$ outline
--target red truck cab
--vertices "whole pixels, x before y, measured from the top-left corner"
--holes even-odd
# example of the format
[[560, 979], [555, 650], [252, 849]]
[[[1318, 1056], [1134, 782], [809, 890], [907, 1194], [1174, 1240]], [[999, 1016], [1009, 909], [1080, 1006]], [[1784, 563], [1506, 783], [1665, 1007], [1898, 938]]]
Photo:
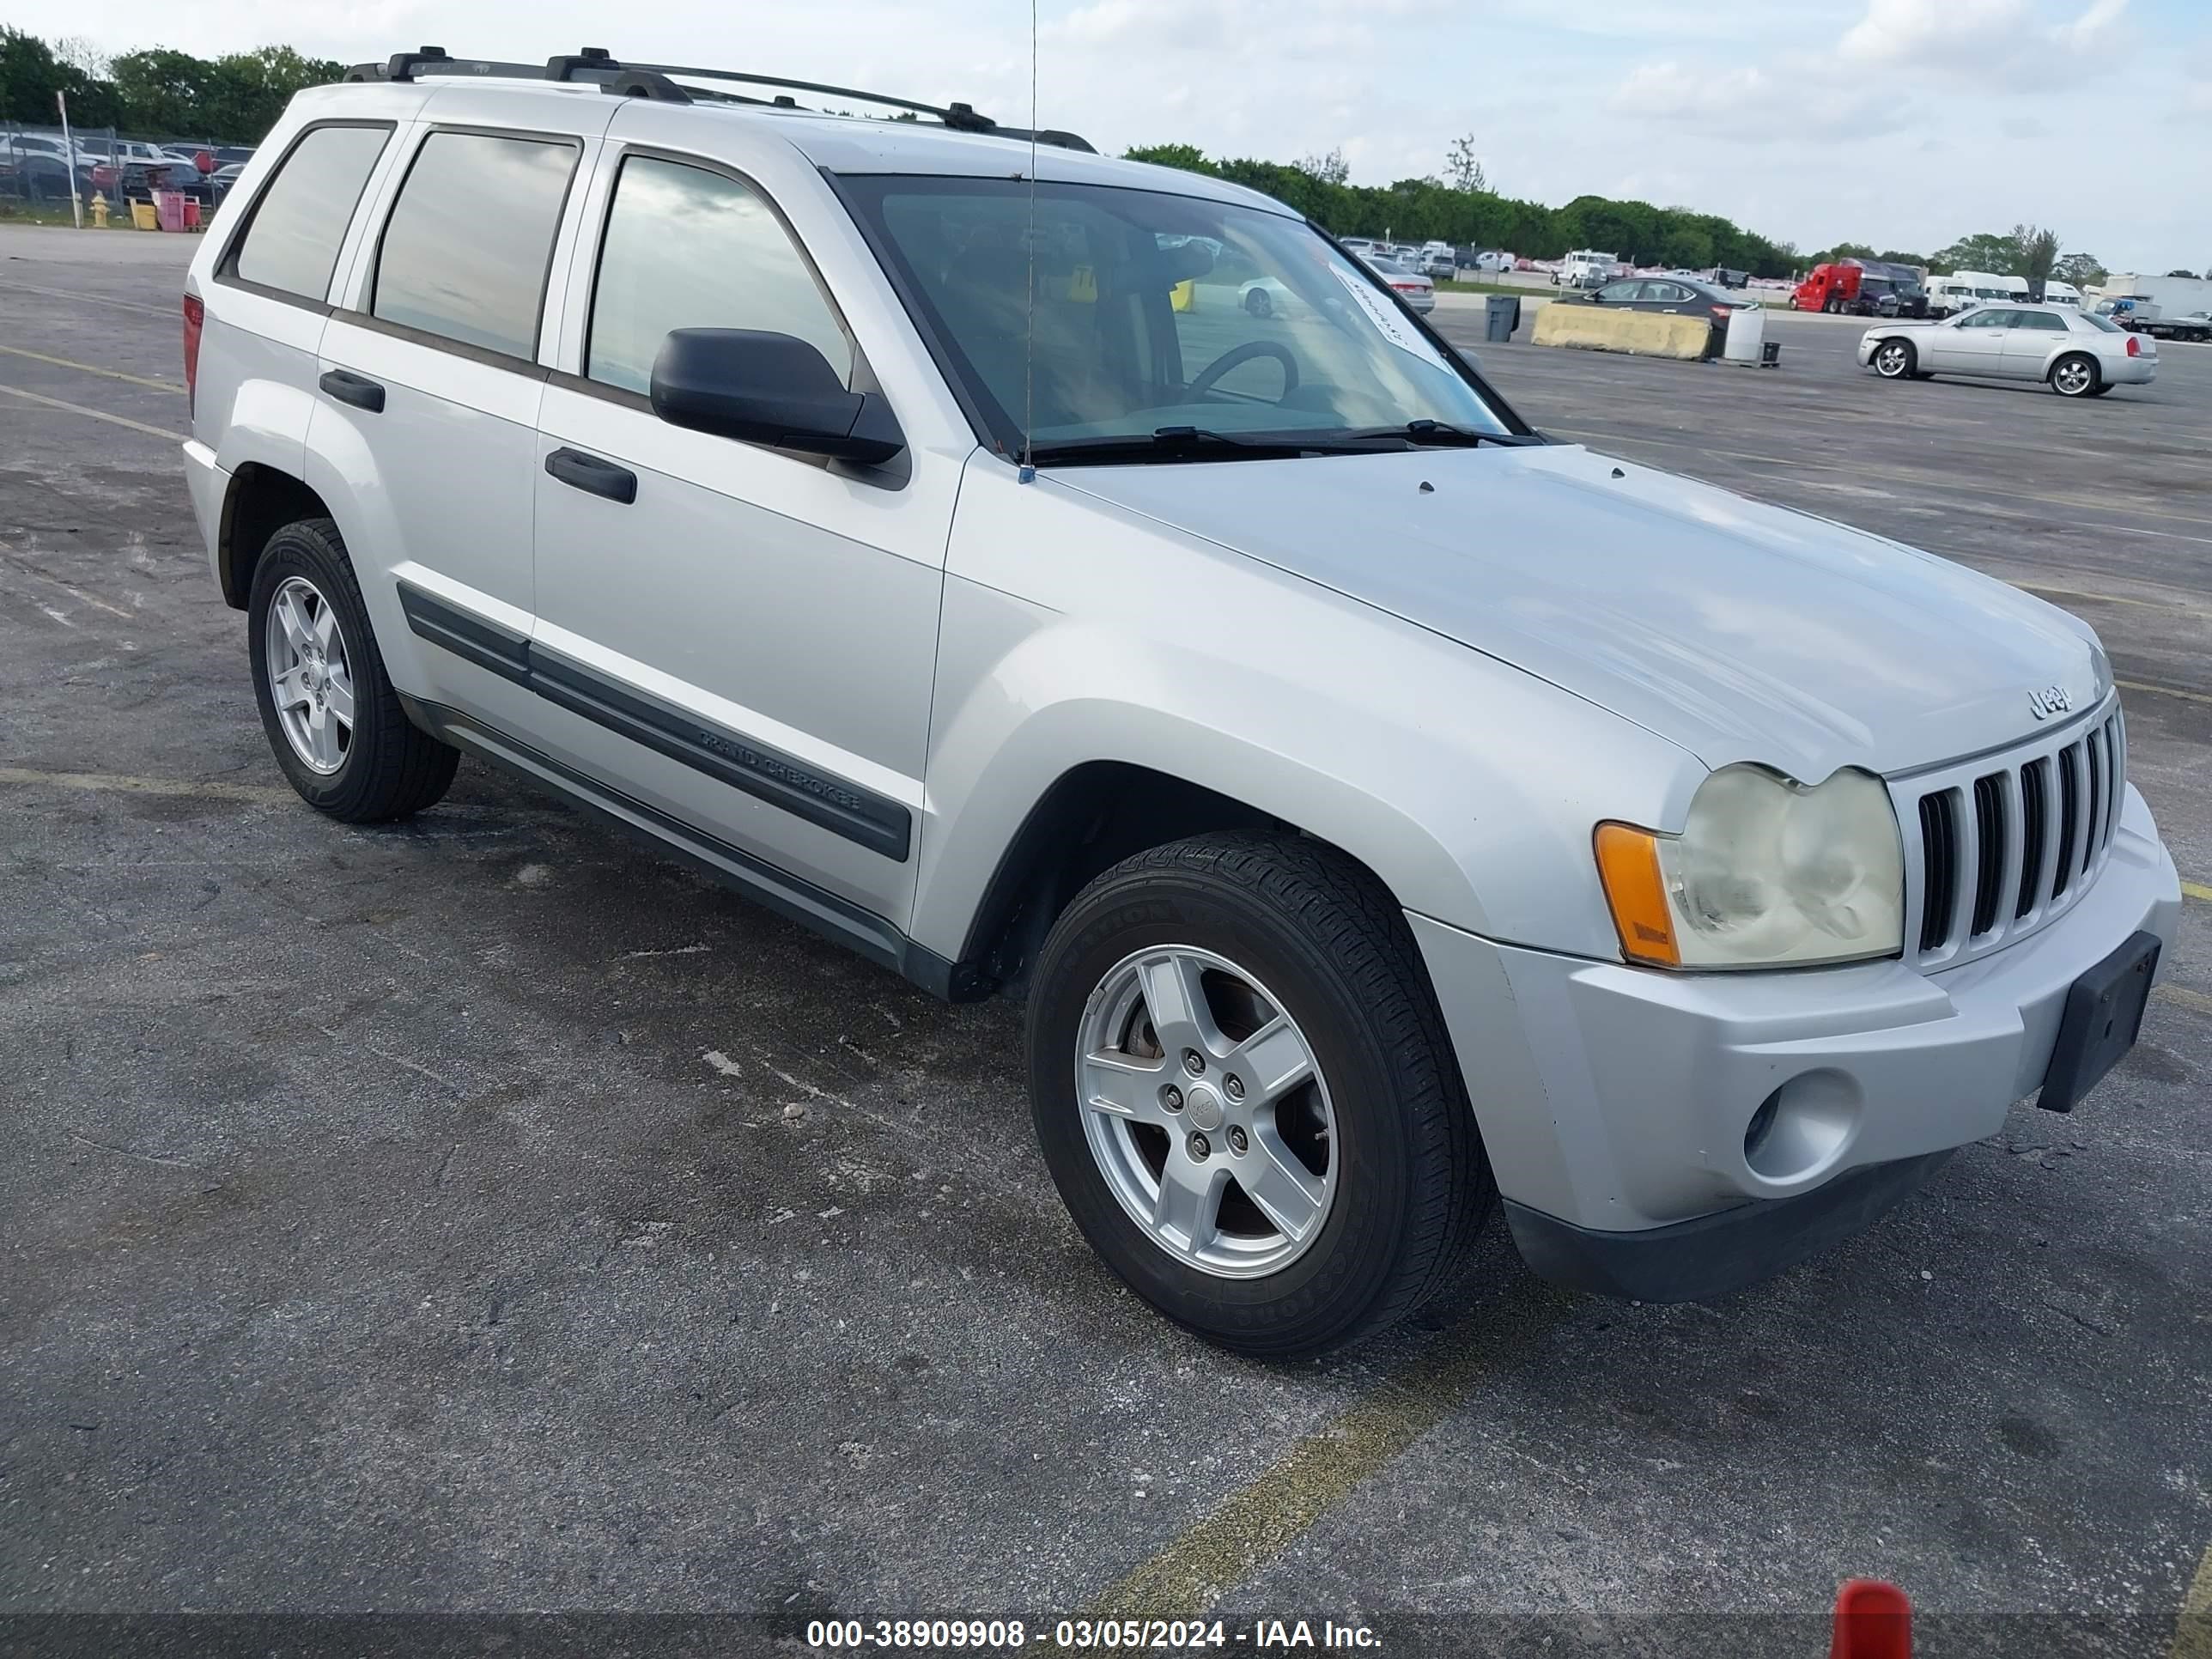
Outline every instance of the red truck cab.
[[1818, 264], [1792, 292], [1792, 309], [1864, 315], [1925, 316], [1927, 302], [1924, 286], [1916, 268], [1878, 261], [1850, 258]]

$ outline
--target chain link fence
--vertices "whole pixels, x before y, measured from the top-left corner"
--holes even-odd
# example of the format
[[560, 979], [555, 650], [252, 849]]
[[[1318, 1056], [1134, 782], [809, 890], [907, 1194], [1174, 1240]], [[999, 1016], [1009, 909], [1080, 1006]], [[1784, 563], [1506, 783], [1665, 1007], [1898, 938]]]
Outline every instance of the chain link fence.
[[201, 221], [210, 216], [227, 182], [221, 171], [228, 157], [240, 160], [247, 151], [191, 138], [157, 141], [127, 137], [113, 129], [74, 129], [66, 136], [59, 126], [35, 126], [11, 120], [0, 123], [0, 214], [65, 221], [80, 213], [88, 225], [96, 220], [95, 198], [110, 222], [132, 222], [132, 203], [152, 208], [155, 191], [172, 191], [198, 203]]

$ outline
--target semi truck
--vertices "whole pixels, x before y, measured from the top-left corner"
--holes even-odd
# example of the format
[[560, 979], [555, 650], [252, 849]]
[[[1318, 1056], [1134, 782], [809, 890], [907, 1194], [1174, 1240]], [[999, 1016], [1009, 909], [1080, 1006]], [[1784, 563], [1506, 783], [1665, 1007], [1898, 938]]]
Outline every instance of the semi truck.
[[2132, 331], [2164, 338], [2200, 341], [2212, 339], [2212, 279], [2187, 276], [2157, 276], [2120, 275], [2106, 278], [2096, 311]]
[[2212, 313], [2203, 311], [2171, 315], [2154, 301], [2124, 295], [2106, 297], [2098, 302], [2094, 312], [2129, 331], [2157, 338], [2197, 342], [2212, 340]]

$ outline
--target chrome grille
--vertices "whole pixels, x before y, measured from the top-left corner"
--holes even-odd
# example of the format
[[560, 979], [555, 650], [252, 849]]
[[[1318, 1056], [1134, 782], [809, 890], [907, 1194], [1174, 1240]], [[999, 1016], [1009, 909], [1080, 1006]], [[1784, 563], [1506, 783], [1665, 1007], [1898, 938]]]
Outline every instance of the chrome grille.
[[2115, 699], [2090, 717], [2010, 753], [1932, 769], [1891, 784], [1906, 837], [1906, 930], [1910, 960], [1930, 969], [1978, 957], [2039, 928], [2071, 905], [2093, 884], [2108, 852], [2125, 795], [2125, 744], [2123, 718]]

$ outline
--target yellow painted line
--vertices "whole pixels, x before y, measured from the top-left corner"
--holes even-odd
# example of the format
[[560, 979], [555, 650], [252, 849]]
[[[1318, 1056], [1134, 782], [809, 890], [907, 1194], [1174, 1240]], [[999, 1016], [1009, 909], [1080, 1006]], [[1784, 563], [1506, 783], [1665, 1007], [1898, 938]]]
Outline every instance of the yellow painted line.
[[159, 316], [177, 318], [181, 325], [181, 311], [178, 308], [168, 308], [32, 284], [0, 280], [0, 289], [9, 289]]
[[0, 344], [1, 352], [80, 372], [105, 377], [153, 389], [182, 395], [186, 389], [181, 385], [157, 379], [143, 377], [16, 347]]
[[2182, 890], [2185, 896], [2212, 903], [2212, 886], [2184, 879], [2181, 884]]
[[2212, 705], [2212, 695], [2187, 690], [2150, 683], [2116, 680], [2115, 684], [2125, 690], [2168, 696], [2197, 702]]
[[2208, 1548], [2193, 1577], [2179, 1614], [2168, 1659], [2212, 1659], [2212, 1547]]
[[1574, 1304], [1577, 1298], [1529, 1279], [1506, 1306], [1492, 1305], [1472, 1315], [1433, 1349], [1385, 1377], [1370, 1393], [1332, 1420], [1294, 1442], [1281, 1459], [1109, 1589], [1079, 1616], [1089, 1619], [1176, 1619], [1200, 1615], [1237, 1583], [1287, 1549], [1305, 1530], [1469, 1400], [1484, 1380], [1518, 1364]]
[[2212, 996], [2175, 986], [2160, 986], [2153, 992], [2154, 999], [2166, 1000], [2199, 1013], [2212, 1015]]
[[2085, 591], [2030, 582], [2017, 582], [2011, 584], [2028, 592], [2045, 596], [2145, 608], [2191, 617], [2212, 617], [2212, 611], [2191, 605]]
[[179, 779], [164, 779], [121, 775], [73, 773], [0, 766], [0, 783], [87, 791], [187, 797], [257, 804], [273, 804], [297, 799], [295, 793], [287, 788]]
[[0, 392], [26, 400], [117, 425], [167, 441], [185, 442], [186, 434], [148, 424], [79, 404], [29, 392], [19, 387], [0, 384]]

